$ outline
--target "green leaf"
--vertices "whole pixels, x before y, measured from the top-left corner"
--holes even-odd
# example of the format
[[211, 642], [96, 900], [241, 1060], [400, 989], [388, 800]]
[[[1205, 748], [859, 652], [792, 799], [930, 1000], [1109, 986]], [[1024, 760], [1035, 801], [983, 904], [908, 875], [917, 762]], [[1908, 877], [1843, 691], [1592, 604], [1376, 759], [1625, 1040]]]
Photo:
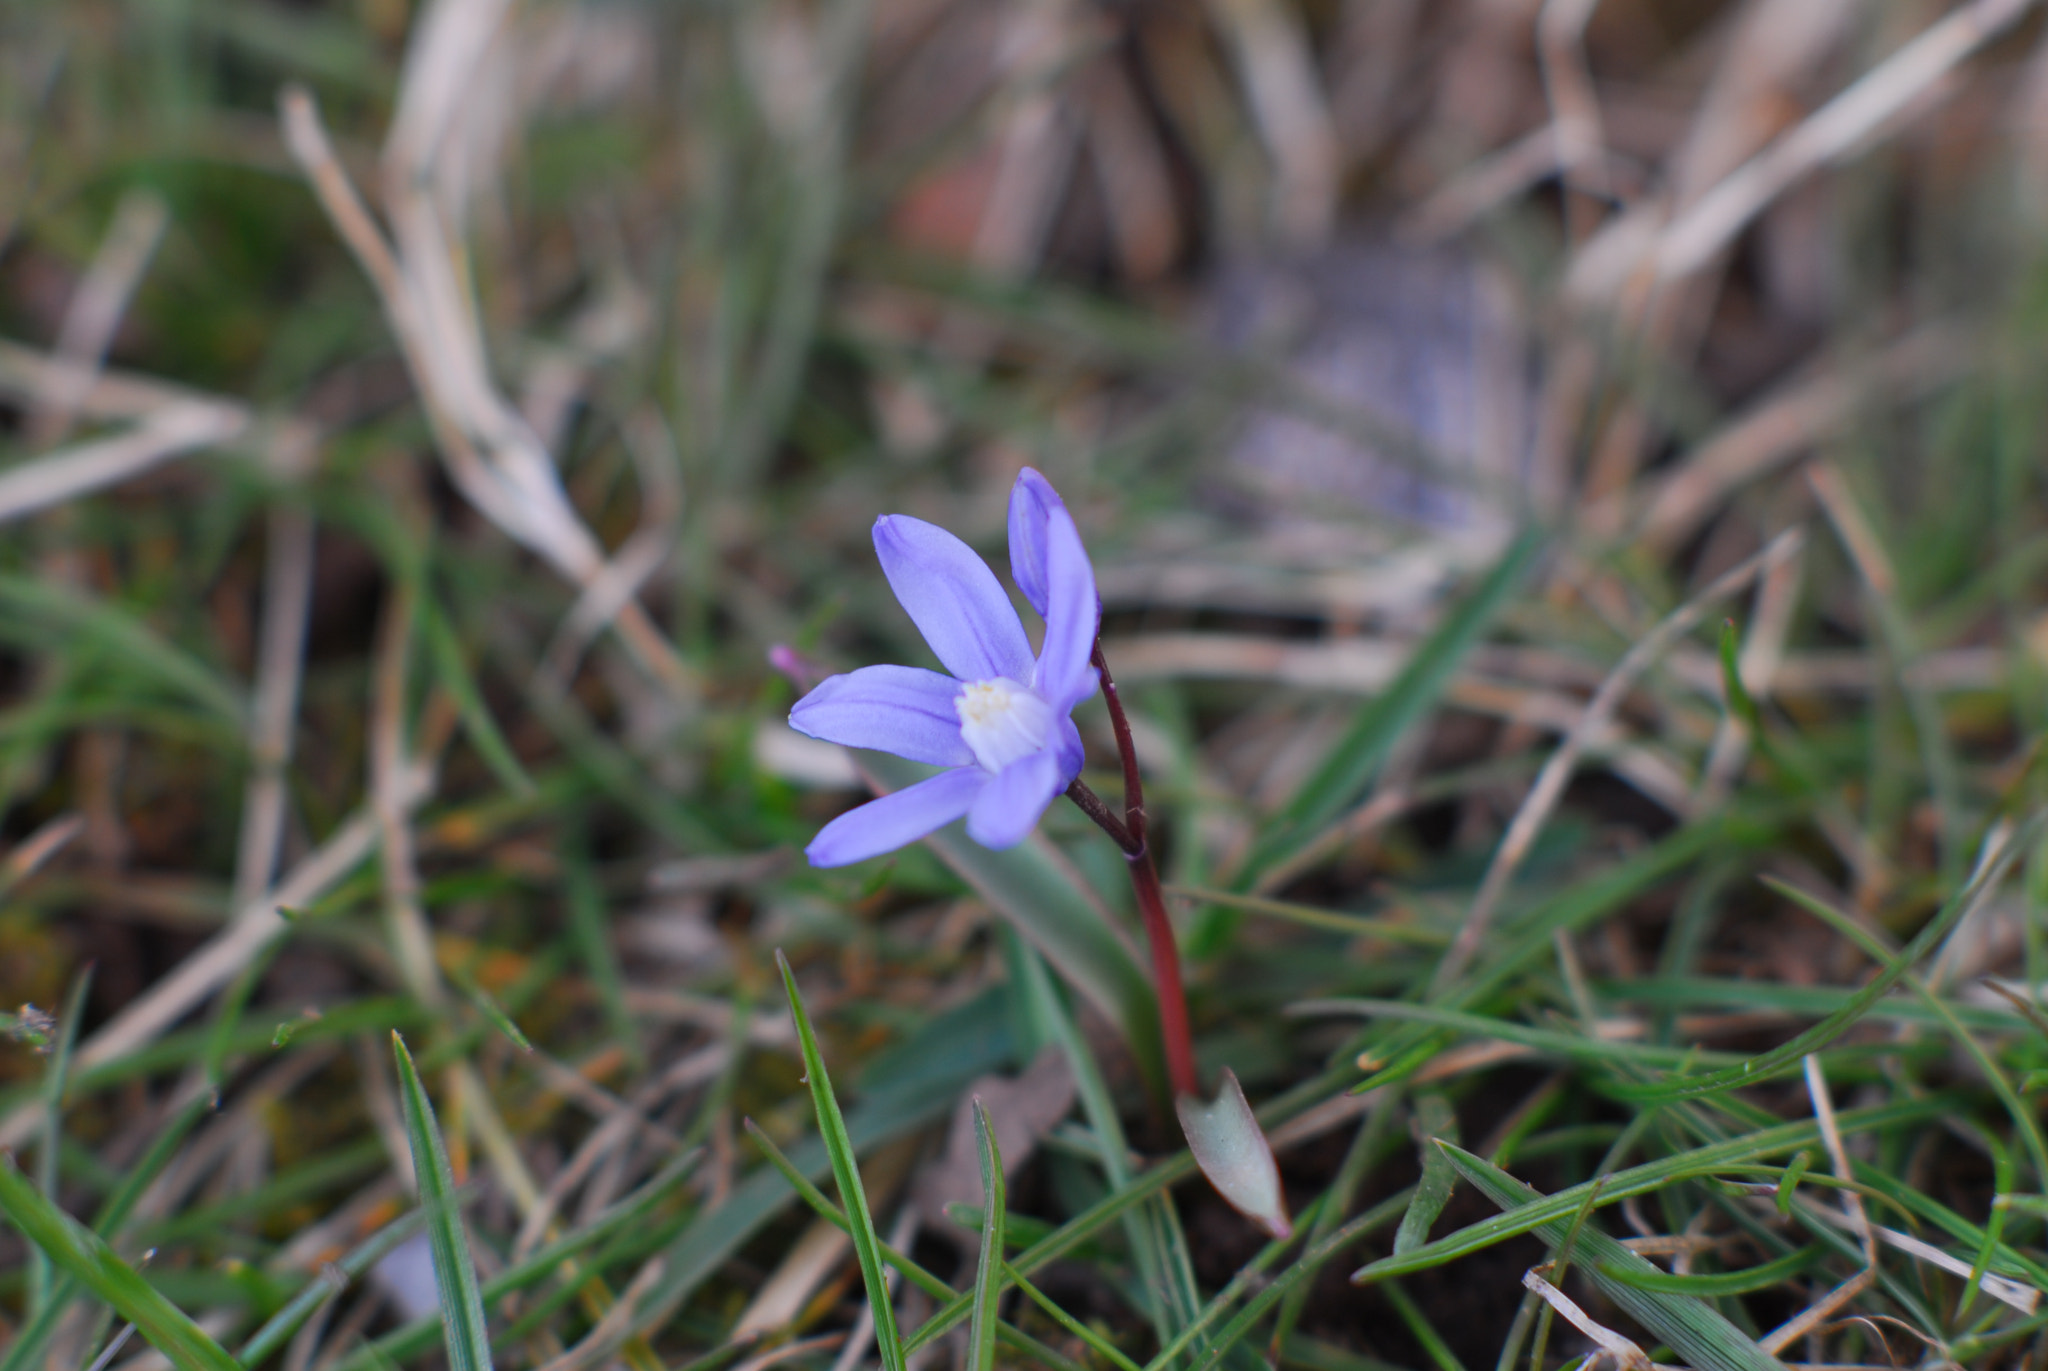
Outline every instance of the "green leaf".
[[823, 1139], [840, 1193], [873, 1315], [877, 1347], [885, 1371], [903, 1371], [904, 1352], [895, 1322], [891, 1295], [884, 1276], [880, 1237], [876, 1232], [859, 1172], [856, 1154], [786, 956], [778, 948], [776, 958], [798, 1034], [805, 1071]]
[[1388, 689], [1365, 706], [1321, 766], [1300, 789], [1257, 844], [1235, 882], [1241, 888], [1250, 888], [1260, 875], [1296, 853], [1364, 793], [1396, 740], [1437, 702], [1455, 670], [1492, 624], [1543, 543], [1533, 529], [1519, 537], [1480, 585], [1413, 654]]
[[20, 1171], [11, 1157], [0, 1151], [0, 1210], [57, 1268], [74, 1277], [136, 1328], [181, 1371], [243, 1371], [237, 1362], [181, 1310], [110, 1249], [103, 1240], [51, 1203]]
[[1771, 1261], [1738, 1271], [1701, 1275], [1681, 1275], [1597, 1261], [1596, 1268], [1609, 1279], [1640, 1290], [1708, 1299], [1748, 1294], [1768, 1289], [1794, 1277], [1817, 1265], [1827, 1253], [1818, 1245], [1801, 1248]]
[[983, 1197], [983, 1216], [980, 1251], [973, 1291], [973, 1306], [966, 1364], [969, 1371], [993, 1371], [999, 1299], [1002, 1291], [1006, 1190], [1000, 1153], [982, 1101], [977, 1096], [973, 1103]]
[[482, 1297], [462, 1220], [452, 1170], [432, 1107], [402, 1037], [394, 1030], [392, 1040], [400, 1077], [400, 1092], [419, 1195], [425, 1211], [441, 1313], [444, 1341], [451, 1371], [492, 1371], [490, 1340], [484, 1314]]
[[[1672, 1347], [1686, 1363], [1700, 1371], [1782, 1371], [1782, 1364], [1713, 1307], [1700, 1298], [1646, 1287], [1642, 1278], [1668, 1277], [1645, 1258], [1587, 1223], [1572, 1236], [1574, 1251], [1590, 1262], [1590, 1277], [1606, 1296], [1638, 1323]], [[1481, 1158], [1441, 1140], [1436, 1144], [1461, 1174], [1506, 1211], [1541, 1202], [1547, 1197]], [[1572, 1221], [1561, 1217], [1536, 1227], [1537, 1234], [1553, 1249], [1565, 1241]]]
[[1438, 1137], [1454, 1143], [1458, 1141], [1457, 1121], [1447, 1098], [1438, 1091], [1420, 1095], [1415, 1102], [1414, 1132], [1420, 1146], [1421, 1174], [1413, 1200], [1404, 1214], [1392, 1246], [1396, 1255], [1410, 1251], [1427, 1241], [1428, 1232], [1449, 1201], [1457, 1173], [1443, 1152], [1432, 1144]]
[[[1113, 919], [1078, 874], [1050, 845], [1036, 838], [998, 852], [968, 839], [963, 826], [953, 823], [925, 840], [947, 865], [1018, 930], [1083, 997], [1119, 1028], [1159, 1099], [1166, 1097], [1157, 1001], [1149, 975]], [[929, 769], [878, 752], [853, 752], [857, 765], [884, 790], [893, 792], [921, 780]]]

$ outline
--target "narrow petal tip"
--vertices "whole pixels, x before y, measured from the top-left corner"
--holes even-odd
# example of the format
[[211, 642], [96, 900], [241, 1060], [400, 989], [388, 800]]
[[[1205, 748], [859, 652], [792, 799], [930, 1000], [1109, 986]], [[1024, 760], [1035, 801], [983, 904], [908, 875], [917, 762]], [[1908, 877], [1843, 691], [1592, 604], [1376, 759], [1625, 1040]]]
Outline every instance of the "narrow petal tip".
[[1176, 1102], [1176, 1112], [1197, 1164], [1219, 1194], [1238, 1211], [1262, 1226], [1275, 1239], [1285, 1241], [1293, 1231], [1270, 1144], [1253, 1114], [1234, 1073], [1226, 1068], [1217, 1098], [1211, 1103], [1184, 1094]]

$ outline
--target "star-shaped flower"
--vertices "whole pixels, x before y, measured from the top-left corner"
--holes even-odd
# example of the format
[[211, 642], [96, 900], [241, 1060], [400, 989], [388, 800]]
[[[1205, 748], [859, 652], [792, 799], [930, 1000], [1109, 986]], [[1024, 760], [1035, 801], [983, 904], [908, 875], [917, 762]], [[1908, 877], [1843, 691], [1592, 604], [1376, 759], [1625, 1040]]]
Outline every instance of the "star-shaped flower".
[[1101, 615], [1093, 573], [1073, 520], [1044, 476], [1026, 467], [1011, 492], [1008, 523], [1012, 573], [1020, 592], [1045, 621], [1044, 641], [1034, 660], [1023, 625], [989, 566], [962, 541], [935, 525], [904, 515], [883, 516], [875, 525], [873, 542], [892, 590], [949, 674], [903, 666], [870, 666], [824, 680], [791, 709], [790, 724], [803, 734], [847, 746], [879, 750], [948, 770], [848, 812], [825, 826], [805, 851], [814, 866], [846, 865], [902, 847], [965, 815], [970, 836], [988, 848], [1007, 848], [1027, 836], [1051, 801], [1071, 784], [1083, 765], [1083, 748], [1070, 711], [1098, 687], [1090, 661]]

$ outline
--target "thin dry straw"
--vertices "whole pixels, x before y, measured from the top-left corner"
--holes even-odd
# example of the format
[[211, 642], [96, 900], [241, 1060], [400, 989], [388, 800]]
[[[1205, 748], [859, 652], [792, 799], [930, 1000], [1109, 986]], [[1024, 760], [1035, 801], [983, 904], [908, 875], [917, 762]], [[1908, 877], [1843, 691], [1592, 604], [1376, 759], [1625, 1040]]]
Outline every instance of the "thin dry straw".
[[[459, 107], [447, 93], [463, 91], [490, 43], [504, 0], [440, 0], [417, 25], [385, 160], [386, 195], [397, 246], [387, 241], [335, 156], [310, 95], [302, 86], [287, 87], [279, 101], [286, 142], [335, 226], [371, 279], [403, 352], [448, 471], [465, 497], [511, 538], [538, 553], [570, 582], [586, 588], [606, 571], [602, 548], [569, 503], [550, 458], [519, 412], [491, 386], [473, 306], [454, 265], [462, 255], [449, 230], [447, 210], [432, 195]], [[647, 672], [681, 701], [695, 698], [697, 682], [636, 601], [620, 604], [611, 620], [625, 647]]]
[[1804, 538], [1798, 529], [1781, 532], [1767, 547], [1724, 574], [1668, 616], [1629, 649], [1589, 701], [1575, 726], [1545, 764], [1510, 824], [1487, 869], [1455, 942], [1437, 969], [1433, 983], [1440, 988], [1452, 982], [1476, 953], [1502, 896], [1562, 794], [1572, 772], [1589, 742], [1604, 727], [1637, 677], [1702, 618], [1709, 607], [1796, 553]]
[[1858, 1236], [1864, 1259], [1864, 1268], [1777, 1329], [1759, 1340], [1759, 1345], [1773, 1355], [1807, 1335], [1870, 1286], [1876, 1279], [1877, 1248], [1875, 1236], [1860, 1196], [1854, 1187], [1854, 1175], [1843, 1143], [1818, 1055], [1807, 1055], [1802, 1062], [1817, 1124], [1837, 1177], [1848, 1183], [1842, 1192], [1850, 1226]]
[[0, 479], [0, 525], [133, 478], [175, 457], [228, 443], [245, 433], [249, 423], [247, 413], [231, 405], [191, 402], [163, 407], [128, 432], [59, 449], [8, 470]]
[[[302, 908], [320, 899], [372, 853], [378, 832], [374, 815], [360, 810], [334, 831], [327, 840], [262, 897], [244, 906], [224, 929], [107, 1022], [77, 1050], [76, 1067], [81, 1071], [113, 1061], [146, 1045], [235, 976], [260, 950], [289, 926], [281, 910]], [[23, 1106], [0, 1120], [0, 1147], [19, 1147], [35, 1124], [36, 1110]], [[404, 795], [405, 804], [416, 805], [426, 794], [424, 785]]]
[[1779, 195], [1817, 168], [1846, 156], [1881, 133], [1898, 116], [1931, 92], [1971, 55], [2016, 23], [2030, 6], [2032, 0], [1974, 0], [1944, 16], [1770, 146], [1717, 183], [1664, 231], [1654, 259], [1659, 275], [1668, 279], [1686, 276], [1705, 266]]
[[1641, 507], [1637, 536], [1655, 552], [1668, 552], [1685, 542], [1738, 488], [1775, 471], [1837, 429], [1866, 396], [1881, 396], [1895, 403], [1913, 400], [1958, 378], [1976, 364], [1977, 356], [1967, 333], [1950, 323], [1924, 324], [1878, 351], [1863, 367], [1834, 366], [1773, 392], [1685, 455], [1642, 494], [1627, 495]]
[[1330, 236], [1338, 205], [1342, 156], [1319, 71], [1298, 11], [1279, 0], [1211, 0], [1209, 8], [1219, 34], [1235, 59], [1248, 108], [1275, 171], [1271, 194], [1271, 221], [1280, 241], [1295, 249], [1320, 247]]
[[[288, 806], [284, 771], [291, 757], [311, 598], [315, 540], [311, 510], [289, 493], [273, 505], [267, 517], [263, 607], [250, 726], [251, 773], [245, 788], [233, 892], [237, 908], [259, 895], [274, 877]], [[317, 455], [317, 434], [308, 426], [290, 423], [277, 433], [267, 451], [273, 475], [291, 483], [305, 476]]]
[[54, 382], [38, 398], [28, 421], [30, 443], [41, 447], [60, 441], [72, 426], [81, 403], [92, 388], [102, 361], [169, 221], [168, 209], [160, 194], [139, 187], [125, 193], [115, 209], [114, 221], [66, 310], [53, 354]]

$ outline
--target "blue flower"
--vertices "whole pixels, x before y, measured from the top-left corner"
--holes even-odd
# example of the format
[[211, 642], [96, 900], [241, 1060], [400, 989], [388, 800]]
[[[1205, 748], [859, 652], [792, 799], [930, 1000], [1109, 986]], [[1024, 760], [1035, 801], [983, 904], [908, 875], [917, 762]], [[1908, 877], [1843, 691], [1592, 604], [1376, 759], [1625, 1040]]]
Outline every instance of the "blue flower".
[[1020, 591], [1045, 622], [1045, 638], [1035, 661], [1021, 621], [988, 565], [958, 538], [934, 525], [905, 515], [884, 516], [874, 525], [874, 545], [891, 588], [949, 674], [902, 666], [871, 666], [827, 679], [794, 705], [789, 723], [807, 736], [948, 768], [939, 774], [850, 811], [828, 824], [805, 850], [813, 866], [828, 867], [857, 862], [911, 843], [964, 815], [970, 837], [990, 848], [1010, 847], [1029, 834], [1046, 808], [1080, 774], [1084, 748], [1069, 713], [1098, 687], [1091, 657], [1101, 615], [1093, 573], [1073, 520], [1048, 481], [1027, 467], [1011, 491], [1008, 524], [1012, 572]]

